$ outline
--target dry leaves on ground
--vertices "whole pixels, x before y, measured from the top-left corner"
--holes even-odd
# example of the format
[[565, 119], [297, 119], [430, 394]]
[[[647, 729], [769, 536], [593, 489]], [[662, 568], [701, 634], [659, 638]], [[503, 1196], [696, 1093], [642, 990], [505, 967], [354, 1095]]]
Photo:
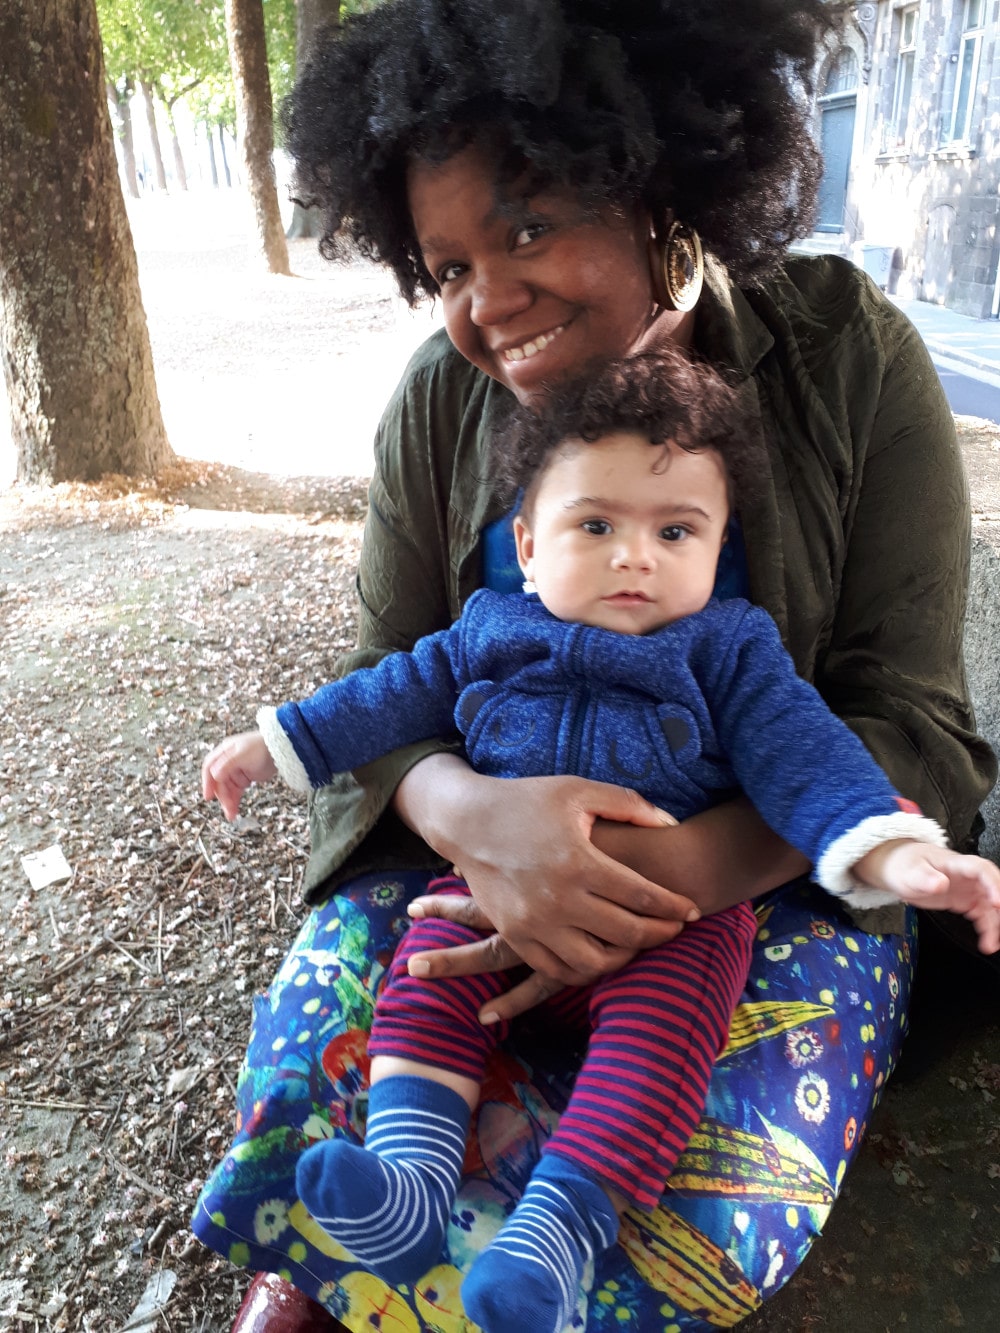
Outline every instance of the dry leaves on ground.
[[[232, 1125], [235, 1081], [247, 1034], [251, 995], [265, 985], [296, 931], [307, 834], [304, 808], [275, 785], [252, 792], [234, 826], [199, 799], [200, 757], [226, 731], [251, 725], [256, 705], [307, 692], [325, 679], [336, 656], [354, 641], [352, 594], [366, 483], [325, 478], [284, 481], [217, 467], [182, 465], [157, 485], [135, 491], [122, 482], [0, 497], [0, 624], [2, 631], [0, 742], [0, 1138], [5, 1168], [0, 1183], [0, 1329], [107, 1330], [122, 1328], [157, 1268], [175, 1269], [179, 1279], [164, 1313], [170, 1329], [228, 1330], [247, 1279], [192, 1241], [187, 1221], [200, 1185], [225, 1148]], [[19, 858], [57, 844], [73, 869], [71, 881], [32, 891]]]

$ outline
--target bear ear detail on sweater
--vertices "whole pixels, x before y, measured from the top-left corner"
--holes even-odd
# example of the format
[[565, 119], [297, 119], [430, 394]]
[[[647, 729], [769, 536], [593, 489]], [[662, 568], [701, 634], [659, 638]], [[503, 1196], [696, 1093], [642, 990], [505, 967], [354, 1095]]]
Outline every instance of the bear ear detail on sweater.
[[455, 715], [458, 726], [463, 735], [468, 734], [480, 709], [495, 692], [486, 685], [480, 683], [466, 688], [462, 693], [456, 706]]
[[661, 717], [659, 721], [663, 735], [671, 751], [676, 754], [691, 740], [691, 733], [689, 725], [684, 719], [676, 717]]

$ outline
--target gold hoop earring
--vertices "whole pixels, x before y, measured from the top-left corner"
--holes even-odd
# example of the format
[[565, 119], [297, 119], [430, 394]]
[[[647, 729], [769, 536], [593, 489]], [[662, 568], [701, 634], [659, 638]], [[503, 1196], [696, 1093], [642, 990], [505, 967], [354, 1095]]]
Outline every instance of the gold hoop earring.
[[664, 309], [685, 312], [694, 308], [700, 296], [704, 279], [704, 263], [701, 242], [695, 229], [675, 220], [670, 225], [664, 238], [654, 230], [649, 243], [650, 270], [654, 296], [658, 305]]

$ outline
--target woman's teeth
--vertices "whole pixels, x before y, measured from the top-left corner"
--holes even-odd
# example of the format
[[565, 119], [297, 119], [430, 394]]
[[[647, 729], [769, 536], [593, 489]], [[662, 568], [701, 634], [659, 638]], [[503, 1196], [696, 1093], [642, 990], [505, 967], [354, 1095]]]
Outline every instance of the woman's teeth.
[[548, 332], [540, 335], [533, 340], [519, 347], [511, 348], [504, 351], [503, 356], [505, 360], [517, 362], [531, 358], [551, 343], [557, 336], [563, 332], [565, 326], [560, 326]]

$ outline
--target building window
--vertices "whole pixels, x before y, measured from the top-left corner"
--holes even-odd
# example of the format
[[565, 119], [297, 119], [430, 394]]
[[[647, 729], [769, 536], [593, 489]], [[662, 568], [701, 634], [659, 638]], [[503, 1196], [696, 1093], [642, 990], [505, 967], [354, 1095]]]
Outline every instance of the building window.
[[837, 54], [830, 66], [825, 80], [821, 99], [842, 96], [853, 92], [858, 88], [859, 76], [858, 61], [853, 51], [848, 47], [843, 47]]
[[882, 151], [887, 152], [906, 147], [910, 106], [912, 93], [915, 61], [917, 25], [919, 6], [914, 5], [899, 11], [898, 43], [891, 117], [883, 131]]
[[946, 102], [942, 141], [948, 143], [970, 143], [971, 136], [973, 108], [978, 77], [986, 14], [987, 0], [964, 0], [963, 24], [957, 56], [951, 62], [954, 73], [954, 85], [949, 108]]

